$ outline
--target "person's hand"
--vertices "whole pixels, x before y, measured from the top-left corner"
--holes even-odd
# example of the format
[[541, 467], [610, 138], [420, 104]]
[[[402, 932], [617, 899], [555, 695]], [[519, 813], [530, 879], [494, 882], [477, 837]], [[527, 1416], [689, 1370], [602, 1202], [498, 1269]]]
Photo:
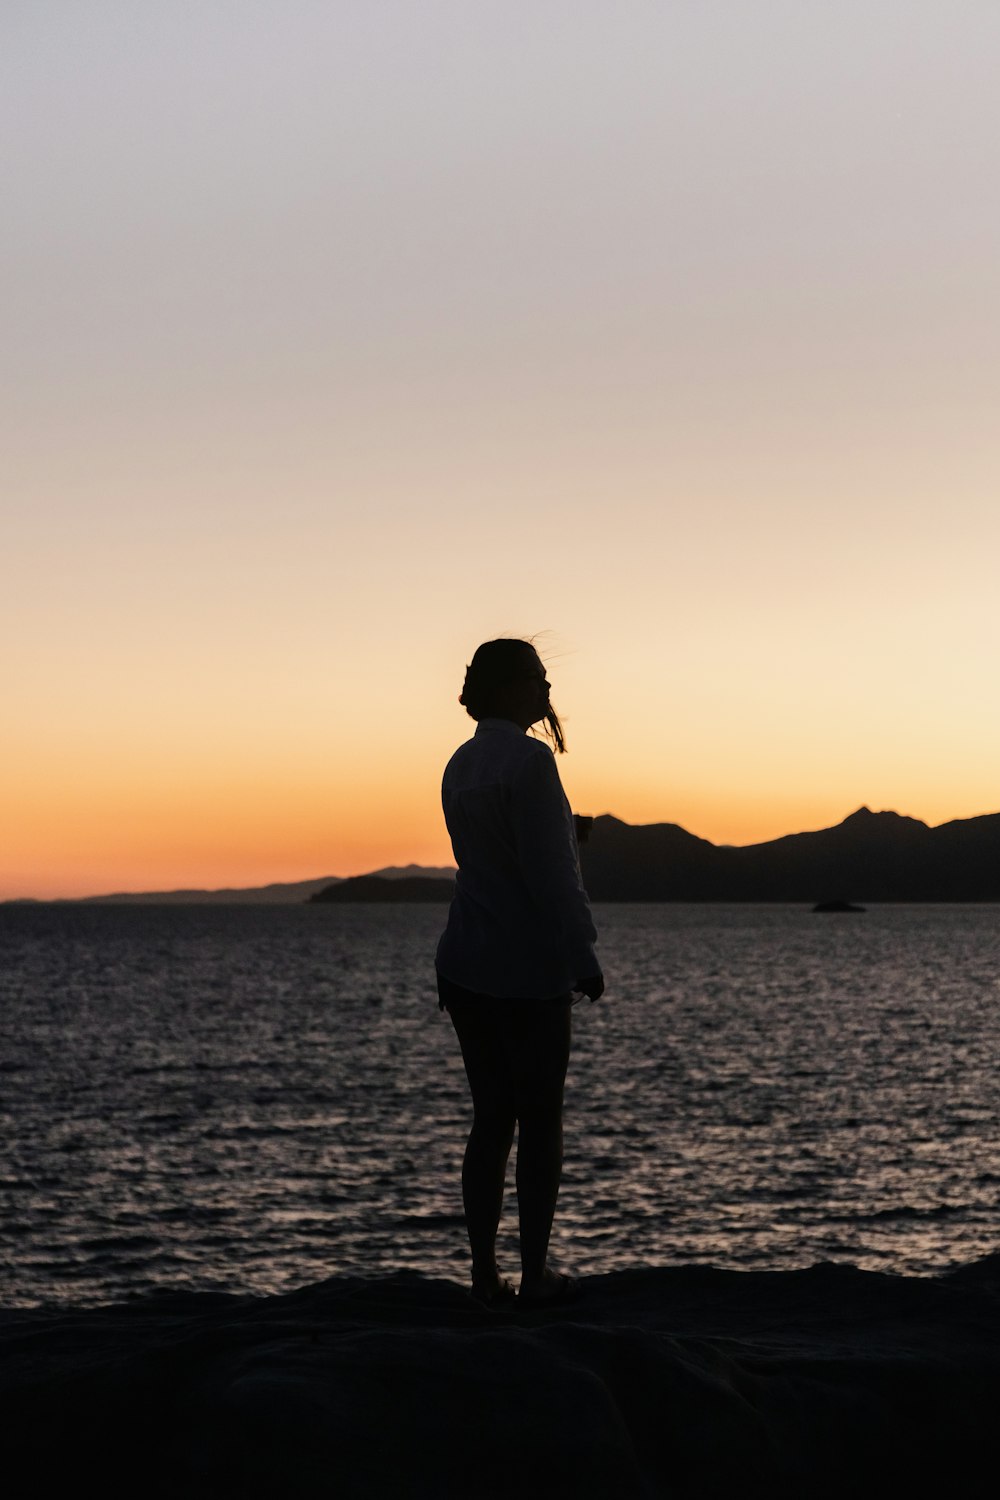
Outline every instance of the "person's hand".
[[584, 994], [592, 1002], [598, 1000], [604, 992], [605, 985], [602, 972], [598, 972], [585, 978], [579, 979], [573, 987], [574, 992]]

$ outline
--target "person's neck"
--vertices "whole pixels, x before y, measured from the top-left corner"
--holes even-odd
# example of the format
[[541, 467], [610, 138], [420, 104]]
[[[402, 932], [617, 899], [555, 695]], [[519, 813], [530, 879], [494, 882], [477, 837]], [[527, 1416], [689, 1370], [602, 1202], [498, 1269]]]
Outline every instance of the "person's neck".
[[531, 726], [523, 724], [511, 714], [497, 712], [484, 716], [480, 723], [488, 726], [494, 724], [507, 726], [525, 734]]

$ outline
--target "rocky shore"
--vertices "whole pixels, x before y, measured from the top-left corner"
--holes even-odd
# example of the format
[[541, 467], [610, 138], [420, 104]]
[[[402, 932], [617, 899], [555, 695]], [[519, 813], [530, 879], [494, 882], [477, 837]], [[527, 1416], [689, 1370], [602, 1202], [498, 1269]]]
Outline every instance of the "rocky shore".
[[213, 1500], [217, 1497], [457, 1497], [543, 1497], [564, 1500], [761, 1495], [994, 1494], [999, 1472], [995, 1415], [1000, 1406], [1000, 1254], [938, 1278], [902, 1278], [828, 1264], [797, 1272], [743, 1273], [696, 1267], [627, 1270], [590, 1279], [582, 1303], [546, 1313], [485, 1312], [457, 1284], [405, 1274], [378, 1280], [336, 1278], [268, 1299], [209, 1293], [169, 1294], [101, 1308], [12, 1310], [0, 1313], [0, 1374], [7, 1476], [22, 1476], [8, 1494]]

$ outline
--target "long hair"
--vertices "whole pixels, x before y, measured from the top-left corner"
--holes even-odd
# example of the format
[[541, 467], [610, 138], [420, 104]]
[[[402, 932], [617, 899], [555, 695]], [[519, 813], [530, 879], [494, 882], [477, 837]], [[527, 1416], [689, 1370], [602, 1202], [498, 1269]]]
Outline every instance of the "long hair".
[[[479, 645], [467, 670], [459, 701], [475, 721], [492, 716], [498, 691], [516, 678], [523, 669], [525, 652], [530, 652], [537, 660], [537, 651], [531, 641], [514, 638], [499, 638]], [[564, 733], [557, 714], [551, 706], [542, 720], [545, 734], [557, 753], [565, 753], [566, 745]]]

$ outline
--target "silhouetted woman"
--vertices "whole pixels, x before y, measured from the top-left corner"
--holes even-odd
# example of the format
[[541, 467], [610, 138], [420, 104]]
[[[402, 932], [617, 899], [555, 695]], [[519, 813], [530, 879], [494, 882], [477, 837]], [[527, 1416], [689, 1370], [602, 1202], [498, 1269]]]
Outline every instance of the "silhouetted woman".
[[566, 1300], [577, 1292], [573, 1279], [547, 1268], [547, 1251], [561, 1175], [563, 1086], [569, 1057], [571, 991], [581, 991], [596, 1001], [605, 987], [593, 947], [596, 935], [581, 877], [573, 819], [549, 745], [526, 732], [541, 721], [559, 753], [565, 748], [561, 725], [550, 703], [545, 670], [534, 648], [526, 641], [502, 639], [481, 644], [468, 668], [460, 701], [478, 725], [475, 736], [459, 748], [445, 769], [442, 791], [444, 812], [458, 868], [456, 891], [437, 953], [439, 995], [458, 1033], [475, 1112], [463, 1163], [463, 1198], [472, 1254], [473, 1294], [489, 1306], [512, 1300], [514, 1285], [499, 1275], [495, 1254], [507, 1159], [518, 1127], [517, 1182], [521, 1259], [520, 1298], [526, 1305]]

